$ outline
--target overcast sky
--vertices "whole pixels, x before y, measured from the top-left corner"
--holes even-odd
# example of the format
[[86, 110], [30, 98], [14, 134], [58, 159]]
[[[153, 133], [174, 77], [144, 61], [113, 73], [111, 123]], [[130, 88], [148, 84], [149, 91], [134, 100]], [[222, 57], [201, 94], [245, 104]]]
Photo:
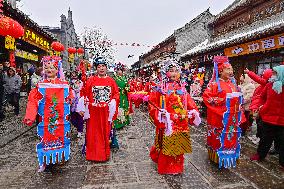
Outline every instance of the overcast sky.
[[[53, 0], [21, 0], [17, 7], [30, 16], [35, 21], [41, 25], [54, 26], [60, 26], [60, 15], [64, 13], [67, 17], [69, 6], [73, 12], [73, 19], [76, 31], [80, 35], [85, 27], [97, 26], [102, 28], [104, 32], [112, 40], [118, 43], [136, 43], [150, 45], [156, 45], [172, 34], [174, 30], [181, 27], [201, 13], [210, 7], [211, 13], [215, 15], [219, 13], [235, 0], [139, 0]], [[142, 47], [137, 47], [117, 46], [117, 51], [116, 60], [125, 63], [129, 65], [138, 60], [139, 56], [143, 53], [147, 52], [152, 48]], [[132, 58], [127, 58], [128, 55], [136, 55]]]

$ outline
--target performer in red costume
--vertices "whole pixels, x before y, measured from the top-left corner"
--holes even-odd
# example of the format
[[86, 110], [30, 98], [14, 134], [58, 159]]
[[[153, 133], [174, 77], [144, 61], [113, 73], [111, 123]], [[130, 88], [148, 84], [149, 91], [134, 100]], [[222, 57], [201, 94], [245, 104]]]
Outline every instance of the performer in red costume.
[[100, 57], [95, 60], [95, 64], [97, 72], [97, 76], [90, 77], [87, 81], [85, 93], [86, 99], [88, 99], [89, 103], [88, 109], [90, 114], [90, 118], [87, 123], [86, 144], [86, 159], [92, 161], [96, 161], [101, 162], [108, 161], [110, 157], [110, 139], [112, 127], [112, 123], [116, 118], [117, 111], [119, 103], [119, 92], [118, 87], [115, 81], [111, 77], [107, 76], [107, 64], [104, 59]]
[[38, 172], [43, 172], [48, 164], [55, 164], [62, 161], [67, 161], [70, 156], [70, 140], [67, 136], [67, 133], [70, 132], [70, 123], [66, 119], [70, 112], [70, 106], [72, 95], [69, 85], [64, 79], [64, 74], [63, 74], [61, 58], [56, 56], [47, 56], [42, 58], [42, 62], [44, 70], [44, 80], [37, 84], [36, 88], [32, 89], [29, 95], [25, 118], [23, 122], [30, 127], [35, 120], [38, 113], [42, 121], [38, 125], [38, 135], [41, 139], [41, 141], [37, 146], [37, 154], [40, 168], [39, 168]]
[[220, 168], [224, 165], [225, 168], [230, 167], [236, 167], [236, 160], [239, 159], [240, 152], [240, 148], [239, 139], [241, 135], [241, 130], [239, 126], [241, 122], [245, 120], [244, 114], [240, 107], [242, 103], [242, 95], [239, 90], [237, 86], [233, 77], [233, 68], [229, 62], [228, 57], [224, 56], [215, 56], [213, 61], [214, 63], [214, 72], [211, 80], [207, 88], [204, 92], [203, 97], [204, 102], [207, 107], [207, 121], [208, 127], [207, 142], [208, 148], [209, 158], [216, 163], [218, 163]]
[[179, 82], [179, 75], [181, 71], [177, 63], [172, 61], [168, 61], [164, 63], [163, 80], [163, 84], [156, 86], [154, 91], [150, 94], [149, 101], [149, 105], [150, 115], [153, 119], [154, 124], [156, 127], [156, 132], [155, 143], [151, 150], [150, 155], [152, 160], [158, 164], [158, 174], [182, 174], [184, 167], [184, 153], [191, 153], [191, 144], [189, 130], [189, 124], [199, 125], [201, 121], [197, 107], [195, 103], [185, 89]]

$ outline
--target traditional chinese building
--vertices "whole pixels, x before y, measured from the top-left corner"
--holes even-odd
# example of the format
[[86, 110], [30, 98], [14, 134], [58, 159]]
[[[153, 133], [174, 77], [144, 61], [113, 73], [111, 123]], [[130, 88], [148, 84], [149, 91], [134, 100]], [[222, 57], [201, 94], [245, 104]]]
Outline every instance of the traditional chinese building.
[[8, 1], [4, 1], [3, 5], [3, 15], [8, 16], [17, 21], [24, 27], [24, 35], [21, 39], [16, 39], [15, 44], [15, 50], [8, 50], [4, 44], [8, 42], [6, 37], [6, 42], [4, 37], [0, 35], [0, 42], [2, 45], [0, 47], [0, 60], [1, 62], [5, 61], [9, 61], [11, 55], [15, 56], [15, 60], [17, 68], [21, 68], [25, 73], [32, 66], [36, 67], [40, 66], [40, 61], [43, 56], [50, 54], [51, 49], [50, 45], [56, 38], [50, 33], [45, 31], [36, 23], [21, 11], [18, 9], [13, 7]]
[[193, 62], [191, 63], [204, 64], [213, 67], [212, 61], [213, 55], [227, 55], [234, 68], [236, 78], [238, 79], [246, 67], [260, 74], [266, 69], [282, 63], [284, 59], [284, 0], [237, 0], [218, 15], [216, 17], [213, 21], [208, 24], [212, 35], [202, 43], [182, 55], [182, 60]]
[[[66, 49], [69, 47], [73, 47], [77, 48], [82, 47], [81, 43], [75, 29], [72, 16], [72, 11], [69, 9], [67, 18], [66, 16], [62, 14], [60, 22], [61, 22], [61, 27], [55, 27], [43, 26], [42, 28], [47, 31], [53, 33], [60, 42], [64, 45]], [[68, 60], [68, 52], [66, 51], [65, 50], [62, 54], [63, 65], [65, 70], [74, 69], [75, 69], [76, 65], [78, 65], [79, 61], [78, 57], [75, 57], [75, 61], [74, 64], [69, 61]]]
[[203, 12], [195, 18], [186, 24], [182, 27], [174, 31], [174, 33], [167, 38], [150, 51], [140, 57], [141, 67], [141, 72], [145, 72], [147, 74], [155, 71], [157, 72], [159, 68], [161, 62], [166, 59], [171, 58], [175, 59], [179, 62], [180, 55], [184, 53], [209, 37], [209, 31], [207, 27], [208, 23], [212, 20], [214, 16], [210, 12], [208, 8], [207, 10]]

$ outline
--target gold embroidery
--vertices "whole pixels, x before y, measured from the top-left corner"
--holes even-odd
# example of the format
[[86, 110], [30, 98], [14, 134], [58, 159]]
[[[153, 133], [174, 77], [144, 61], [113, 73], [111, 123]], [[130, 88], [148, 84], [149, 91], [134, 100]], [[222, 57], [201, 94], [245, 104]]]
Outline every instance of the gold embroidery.
[[191, 153], [192, 151], [191, 145], [190, 136], [189, 132], [178, 132], [173, 134], [169, 136], [164, 136], [162, 141], [162, 145], [161, 147], [158, 140], [158, 136], [156, 136], [155, 143], [156, 149], [158, 150], [162, 150], [162, 153], [165, 155], [172, 156], [176, 156], [181, 155], [187, 153]]

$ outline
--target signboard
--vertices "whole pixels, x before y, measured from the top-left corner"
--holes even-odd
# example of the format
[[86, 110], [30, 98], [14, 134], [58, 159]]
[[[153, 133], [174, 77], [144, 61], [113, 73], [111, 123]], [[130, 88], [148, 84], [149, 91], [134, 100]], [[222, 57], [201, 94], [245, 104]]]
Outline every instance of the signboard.
[[49, 51], [50, 49], [50, 42], [49, 44], [48, 40], [36, 33], [32, 30], [28, 28], [25, 28], [24, 36], [21, 38], [25, 41], [46, 51]]
[[270, 50], [277, 49], [284, 47], [284, 33], [282, 34], [281, 34], [258, 40], [236, 46], [230, 47], [225, 49], [225, 55], [229, 57], [239, 56], [249, 54], [261, 52]]
[[38, 61], [39, 59], [38, 55], [31, 53], [18, 49], [15, 50], [15, 55], [16, 57], [20, 57], [25, 59], [34, 61]]

